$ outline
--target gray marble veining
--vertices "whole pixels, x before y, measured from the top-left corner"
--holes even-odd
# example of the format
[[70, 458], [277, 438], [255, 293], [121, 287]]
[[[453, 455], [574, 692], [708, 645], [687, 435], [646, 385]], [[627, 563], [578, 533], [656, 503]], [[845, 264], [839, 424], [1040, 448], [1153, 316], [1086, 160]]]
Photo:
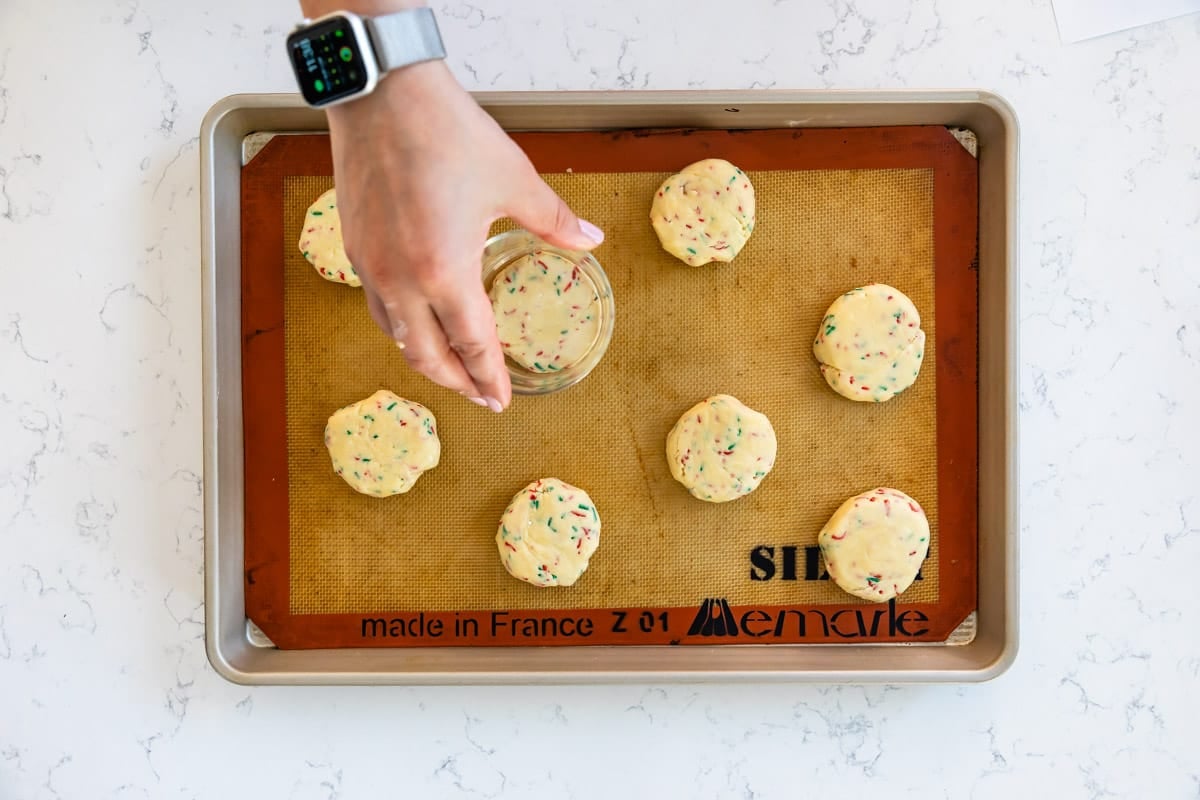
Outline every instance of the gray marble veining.
[[1200, 19], [1194, 15], [1070, 46], [1060, 45], [1049, 0], [1015, 2], [746, 0], [741, 3], [437, 2], [453, 69], [471, 89], [984, 87], [1006, 95], [1021, 116], [1022, 653], [1011, 672], [979, 687], [619, 687], [247, 689], [223, 682], [208, 666], [203, 646], [197, 132], [202, 114], [219, 96], [240, 91], [293, 91], [281, 39], [299, 13], [294, 1], [185, 3], [156, 0], [80, 3], [8, 0], [0, 12], [0, 634], [0, 798], [286, 797], [291, 798], [424, 797], [791, 797], [810, 792], [843, 797], [874, 790], [899, 798], [1194, 798], [1200, 796], [1200, 651], [1194, 573], [1200, 559], [1200, 102]]

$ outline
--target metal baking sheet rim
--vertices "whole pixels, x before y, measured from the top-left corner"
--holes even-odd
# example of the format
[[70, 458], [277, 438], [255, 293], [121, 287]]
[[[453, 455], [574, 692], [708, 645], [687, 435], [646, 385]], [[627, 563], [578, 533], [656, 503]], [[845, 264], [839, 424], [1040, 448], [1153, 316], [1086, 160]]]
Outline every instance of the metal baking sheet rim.
[[240, 359], [240, 229], [239, 180], [244, 142], [251, 133], [326, 131], [325, 117], [291, 94], [232, 95], [217, 102], [202, 121], [201, 148], [204, 494], [206, 651], [216, 672], [238, 684], [458, 684], [752, 682], [863, 683], [971, 683], [992, 680], [1013, 665], [1018, 647], [1017, 403], [1017, 267], [1016, 263], [1018, 126], [1015, 111], [1003, 98], [985, 91], [771, 91], [747, 92], [644, 92], [482, 93], [475, 97], [508, 130], [558, 130], [643, 127], [826, 127], [937, 124], [974, 132], [980, 161], [980, 365], [980, 484], [979, 581], [977, 611], [967, 621], [975, 633], [960, 646], [886, 644], [497, 648], [429, 648], [280, 651], [269, 644], [246, 618], [243, 593], [242, 466]]

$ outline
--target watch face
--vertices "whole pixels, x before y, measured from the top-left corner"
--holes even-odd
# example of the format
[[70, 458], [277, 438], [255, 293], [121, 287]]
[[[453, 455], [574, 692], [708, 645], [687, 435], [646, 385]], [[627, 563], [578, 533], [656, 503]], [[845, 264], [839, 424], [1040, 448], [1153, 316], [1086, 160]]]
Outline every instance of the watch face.
[[287, 41], [293, 66], [304, 98], [309, 104], [319, 106], [360, 93], [367, 87], [368, 75], [359, 43], [347, 18], [339, 16], [327, 19], [292, 34]]

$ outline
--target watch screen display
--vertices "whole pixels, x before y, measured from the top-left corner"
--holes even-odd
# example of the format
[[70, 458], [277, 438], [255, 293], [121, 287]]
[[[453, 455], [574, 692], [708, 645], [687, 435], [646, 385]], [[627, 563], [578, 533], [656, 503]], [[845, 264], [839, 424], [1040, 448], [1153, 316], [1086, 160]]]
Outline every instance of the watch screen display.
[[334, 17], [292, 34], [287, 42], [292, 62], [303, 96], [311, 105], [323, 105], [360, 92], [366, 87], [368, 77], [361, 52], [349, 20], [344, 17]]

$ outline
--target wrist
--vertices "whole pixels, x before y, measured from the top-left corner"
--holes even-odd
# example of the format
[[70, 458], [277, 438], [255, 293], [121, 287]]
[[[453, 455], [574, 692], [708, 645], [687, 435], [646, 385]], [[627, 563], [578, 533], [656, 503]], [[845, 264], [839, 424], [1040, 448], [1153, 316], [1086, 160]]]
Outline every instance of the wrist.
[[305, 17], [312, 19], [337, 11], [347, 11], [365, 16], [374, 16], [412, 8], [423, 7], [427, 5], [426, 0], [300, 0], [301, 10]]
[[445, 98], [447, 92], [452, 91], [457, 87], [457, 82], [444, 61], [437, 60], [413, 64], [383, 75], [373, 93], [356, 98], [352, 101], [327, 108], [326, 113], [331, 127], [338, 127], [344, 124], [353, 125], [365, 115], [371, 115], [378, 109], [395, 109], [407, 106], [421, 108]]

